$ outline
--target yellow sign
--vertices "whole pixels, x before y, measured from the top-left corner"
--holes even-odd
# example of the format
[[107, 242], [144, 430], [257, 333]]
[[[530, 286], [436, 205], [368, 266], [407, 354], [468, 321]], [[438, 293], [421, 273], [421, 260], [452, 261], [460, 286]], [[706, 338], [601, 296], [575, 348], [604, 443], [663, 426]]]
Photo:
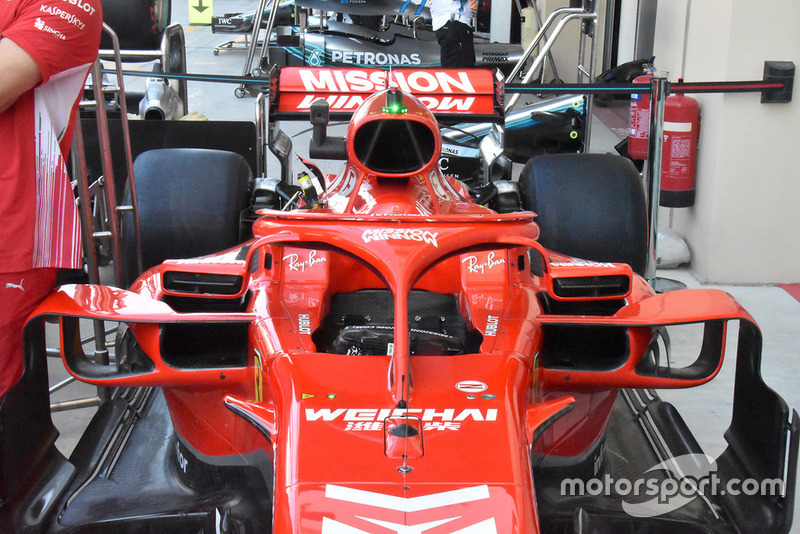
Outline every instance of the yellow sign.
[[189, 0], [189, 23], [193, 25], [210, 25], [212, 21], [213, 5], [213, 0]]
[[316, 395], [304, 393], [301, 395], [301, 399], [303, 400], [316, 397]]

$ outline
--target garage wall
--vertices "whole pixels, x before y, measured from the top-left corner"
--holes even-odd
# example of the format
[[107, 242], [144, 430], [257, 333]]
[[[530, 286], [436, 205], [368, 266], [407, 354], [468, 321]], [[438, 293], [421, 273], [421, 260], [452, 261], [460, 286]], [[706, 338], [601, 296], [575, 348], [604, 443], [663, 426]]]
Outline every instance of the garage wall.
[[[701, 129], [698, 155], [696, 204], [692, 208], [660, 209], [660, 227], [671, 227], [685, 236], [692, 253], [690, 269], [699, 280], [711, 283], [738, 284], [800, 283], [800, 137], [800, 81], [796, 81], [793, 102], [786, 104], [761, 104], [759, 94], [693, 95], [701, 105]], [[658, 68], [669, 70], [672, 82], [682, 75], [688, 81], [761, 80], [765, 60], [794, 61], [800, 78], [800, 37], [796, 31], [800, 18], [800, 3], [795, 0], [765, 0], [758, 2], [739, 0], [662, 0], [658, 2], [653, 50]], [[567, 82], [575, 81], [577, 29], [568, 27], [568, 31], [554, 49], [560, 77]], [[635, 20], [640, 0], [622, 0], [623, 22]], [[544, 17], [554, 9], [568, 5], [568, 0], [537, 0]], [[620, 49], [633, 47], [636, 40], [620, 35]], [[619, 57], [620, 63], [631, 58]]]
[[[692, 253], [691, 269], [699, 279], [712, 283], [751, 284], [800, 283], [800, 172], [798, 168], [800, 149], [800, 85], [796, 81], [793, 102], [786, 104], [761, 104], [758, 94], [692, 95], [700, 102], [702, 119], [698, 158], [696, 203], [692, 208], [660, 209], [660, 226], [670, 226], [685, 236]], [[671, 0], [659, 2], [654, 47], [657, 66], [671, 70], [670, 79], [675, 80], [682, 70], [686, 81], [761, 80], [764, 60], [792, 61], [800, 68], [800, 40], [796, 28], [800, 15], [800, 3], [789, 0], [767, 0], [756, 3], [739, 0], [704, 1]]]

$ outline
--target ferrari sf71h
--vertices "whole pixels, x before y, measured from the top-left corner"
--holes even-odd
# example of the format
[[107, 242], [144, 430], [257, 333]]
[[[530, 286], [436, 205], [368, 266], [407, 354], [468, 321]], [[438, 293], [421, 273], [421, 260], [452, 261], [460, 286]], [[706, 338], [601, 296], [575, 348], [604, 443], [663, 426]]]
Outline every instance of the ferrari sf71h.
[[[346, 139], [327, 138], [316, 107], [308, 106], [316, 127], [310, 153], [345, 157], [340, 172], [325, 176], [311, 161], [295, 187], [282, 183], [264, 209], [258, 209], [250, 239], [221, 251], [187, 258], [187, 250], [216, 241], [221, 228], [240, 229], [238, 202], [252, 193], [250, 171], [233, 154], [211, 150], [150, 151], [138, 158], [141, 215], [144, 248], [175, 256], [146, 270], [127, 289], [83, 284], [60, 287], [39, 306], [26, 325], [26, 376], [3, 400], [1, 532], [361, 533], [498, 534], [549, 532], [786, 532], [791, 525], [797, 454], [797, 414], [760, 379], [760, 332], [751, 316], [728, 294], [707, 288], [656, 294], [642, 275], [647, 261], [646, 207], [640, 178], [629, 160], [599, 153], [534, 157], [522, 170], [518, 183], [524, 211], [501, 213], [473, 201], [467, 187], [440, 172], [440, 120], [502, 114], [500, 89], [491, 71], [384, 72], [385, 86], [353, 107]], [[654, 389], [695, 387], [715, 378], [725, 355], [737, 360], [732, 416], [725, 452], [716, 459], [706, 456], [671, 405], [660, 400]], [[72, 376], [111, 391], [69, 459], [57, 452], [48, 409], [45, 333], [58, 330], [58, 352]], [[306, 98], [304, 81], [324, 75], [341, 85], [315, 89], [331, 102], [353, 98], [352, 84], [371, 91], [372, 74], [284, 67], [270, 103], [272, 116], [286, 118]], [[119, 325], [110, 364], [83, 348], [96, 321]], [[699, 342], [688, 358], [668, 353], [669, 328], [695, 324]], [[447, 85], [463, 95], [463, 110], [424, 90]], [[720, 492], [736, 480], [758, 491]], [[440, 103], [437, 117], [425, 104]]]

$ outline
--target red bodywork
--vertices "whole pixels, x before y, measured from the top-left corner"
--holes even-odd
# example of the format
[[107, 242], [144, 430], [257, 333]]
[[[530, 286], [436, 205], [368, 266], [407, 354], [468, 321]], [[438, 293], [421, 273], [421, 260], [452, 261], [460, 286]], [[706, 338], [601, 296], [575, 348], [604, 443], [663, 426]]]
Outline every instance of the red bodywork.
[[[256, 237], [241, 248], [194, 260], [169, 261], [148, 271], [128, 290], [97, 286], [65, 286], [45, 301], [36, 313], [60, 316], [64, 333], [71, 316], [127, 322], [152, 364], [152, 369], [102, 374], [93, 367], [76, 365], [82, 356], [66, 334], [63, 353], [70, 372], [85, 382], [107, 385], [162, 386], [179, 439], [199, 457], [220, 457], [265, 450], [274, 462], [273, 529], [274, 534], [319, 532], [538, 533], [531, 454], [579, 458], [601, 438], [619, 388], [690, 387], [711, 380], [722, 364], [722, 349], [702, 352], [696, 363], [673, 375], [642, 362], [660, 326], [707, 322], [712, 340], [724, 339], [727, 319], [753, 320], [729, 295], [711, 289], [658, 295], [626, 265], [583, 261], [547, 251], [537, 243], [538, 230], [533, 212], [498, 214], [471, 202], [460, 186], [443, 177], [436, 165], [441, 145], [436, 120], [420, 102], [405, 93], [406, 114], [386, 114], [386, 91], [368, 99], [352, 118], [348, 138], [348, 160], [342, 173], [327, 180], [326, 209], [263, 213], [252, 229]], [[314, 334], [329, 314], [333, 296], [365, 289], [389, 289], [394, 298], [394, 338], [387, 355], [318, 353]], [[479, 350], [459, 355], [412, 355], [408, 295], [413, 289], [454, 296], [470, 331], [481, 335]], [[354, 142], [360, 129], [377, 120], [414, 122], [433, 132], [434, 146], [417, 152], [419, 166], [399, 172], [378, 174], [371, 169], [369, 154], [358, 154]], [[242, 331], [240, 362], [196, 367], [177, 361], [164, 333], [177, 324]], [[245, 302], [240, 312], [178, 313], [161, 301], [166, 296], [189, 299], [210, 297], [166, 287], [165, 280], [179, 273], [215, 274], [243, 280], [236, 289], [215, 299]], [[570, 337], [570, 329], [611, 333], [622, 338], [621, 351], [600, 363], [582, 360], [582, 366], [561, 367], [547, 339]], [[573, 296], [559, 291], [564, 280], [608, 276], [627, 278], [627, 288], [610, 296]], [[555, 314], [544, 309], [543, 301], [616, 300], [620, 309], [607, 315]]]

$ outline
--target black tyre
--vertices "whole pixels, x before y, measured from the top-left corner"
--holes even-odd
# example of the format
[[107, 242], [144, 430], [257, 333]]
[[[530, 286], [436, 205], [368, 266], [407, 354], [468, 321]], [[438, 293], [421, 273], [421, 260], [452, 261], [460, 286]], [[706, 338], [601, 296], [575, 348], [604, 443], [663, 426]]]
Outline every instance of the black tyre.
[[[147, 269], [165, 260], [195, 257], [227, 249], [241, 242], [240, 214], [247, 208], [252, 177], [252, 172], [245, 159], [237, 153], [218, 150], [189, 148], [157, 149], [144, 152], [135, 159], [134, 167], [141, 237], [143, 268]], [[132, 215], [126, 214], [122, 219], [122, 234], [126, 282], [128, 286], [139, 274], [135, 258], [135, 238]], [[126, 186], [123, 203], [130, 204], [130, 188]]]
[[639, 274], [645, 274], [648, 252], [648, 224], [644, 189], [639, 175], [631, 161], [620, 156], [608, 154], [560, 154], [534, 157], [523, 167], [519, 181], [526, 208], [537, 213], [541, 233], [539, 241], [543, 246], [554, 251], [588, 260], [628, 263]]
[[[171, 0], [102, 0], [104, 20], [116, 33], [120, 41], [120, 48], [124, 50], [155, 50], [160, 48], [162, 38], [165, 28], [169, 25], [171, 16]], [[112, 49], [111, 39], [104, 33], [102, 38], [100, 47], [104, 49]]]

